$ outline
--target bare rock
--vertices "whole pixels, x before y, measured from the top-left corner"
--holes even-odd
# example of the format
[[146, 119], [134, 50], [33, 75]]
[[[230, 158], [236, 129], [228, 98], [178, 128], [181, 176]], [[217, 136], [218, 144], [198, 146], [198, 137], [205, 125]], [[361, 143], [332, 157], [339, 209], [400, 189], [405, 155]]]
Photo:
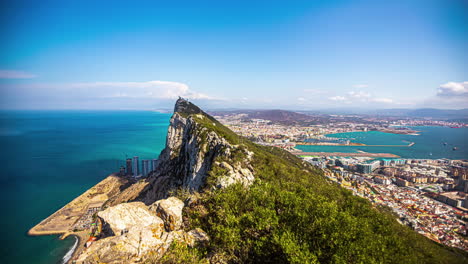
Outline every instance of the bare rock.
[[207, 245], [209, 241], [210, 240], [208, 235], [201, 229], [199, 227], [188, 232], [188, 236], [192, 237], [192, 243], [188, 243], [191, 247], [199, 245], [203, 246]]
[[130, 230], [133, 226], [142, 227], [146, 227], [152, 225], [158, 225], [162, 227], [165, 225], [162, 219], [156, 216], [156, 214], [152, 212], [141, 202], [133, 202], [131, 203], [124, 203], [116, 205], [98, 213], [98, 216], [102, 218], [105, 222], [109, 224], [114, 234], [118, 235], [126, 232]]
[[150, 210], [155, 212], [157, 216], [161, 218], [164, 222], [164, 224], [166, 231], [171, 232], [169, 231], [179, 230], [182, 226], [183, 221], [182, 216], [182, 210], [184, 206], [184, 202], [175, 197], [170, 197], [166, 199], [159, 200], [152, 204], [149, 208]]

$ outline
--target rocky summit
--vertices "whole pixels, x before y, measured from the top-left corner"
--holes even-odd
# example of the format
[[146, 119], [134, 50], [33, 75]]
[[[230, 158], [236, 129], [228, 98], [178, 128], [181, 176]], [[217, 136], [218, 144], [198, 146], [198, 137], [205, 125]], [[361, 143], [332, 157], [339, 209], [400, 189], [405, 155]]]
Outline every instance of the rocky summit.
[[[253, 168], [250, 164], [252, 153], [245, 148], [241, 148], [238, 144], [234, 144], [211, 128], [225, 128], [220, 123], [193, 104], [183, 99], [178, 99], [174, 111], [168, 130], [166, 146], [160, 155], [157, 167], [149, 179], [150, 184], [145, 191], [146, 195], [144, 201], [148, 203], [167, 197], [170, 190], [181, 188], [191, 191], [199, 191], [206, 183], [206, 178], [214, 165], [223, 167], [225, 171], [216, 181], [215, 185], [221, 189], [233, 183], [240, 182], [247, 185], [254, 181]], [[245, 158], [240, 162], [229, 164], [223, 161], [231, 161], [239, 150], [244, 153]]]
[[259, 146], [237, 135], [187, 100], [179, 99], [176, 103], [167, 134], [166, 146], [161, 153], [155, 169], [148, 178], [121, 188], [120, 192], [110, 198], [98, 214], [102, 227], [101, 236], [75, 259], [76, 263], [310, 263], [467, 263], [466, 253], [434, 242], [400, 224], [393, 213], [385, 207], [377, 207], [326, 179], [320, 170], [285, 151], [273, 147]]

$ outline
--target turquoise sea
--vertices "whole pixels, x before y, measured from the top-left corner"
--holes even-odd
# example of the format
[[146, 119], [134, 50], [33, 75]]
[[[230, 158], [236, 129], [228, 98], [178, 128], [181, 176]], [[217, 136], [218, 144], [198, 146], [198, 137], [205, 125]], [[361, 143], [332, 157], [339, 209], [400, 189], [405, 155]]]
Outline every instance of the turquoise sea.
[[0, 221], [2, 230], [1, 234], [0, 263], [61, 263], [64, 255], [75, 244], [75, 238], [70, 237], [63, 241], [54, 236], [29, 237], [25, 233], [40, 221], [113, 172], [117, 172], [120, 165], [124, 165], [125, 157], [157, 158], [164, 145], [170, 115], [146, 111], [33, 111], [2, 111], [0, 115], [0, 178], [1, 216]]
[[[453, 159], [468, 159], [468, 128], [457, 128], [426, 126], [419, 127], [410, 127], [413, 129], [419, 131], [418, 135], [410, 135], [392, 134], [375, 131], [365, 132], [357, 132], [330, 134], [329, 137], [350, 139], [352, 142], [363, 143], [367, 145], [407, 145], [411, 142], [415, 143], [412, 147], [401, 146], [394, 147], [380, 146], [297, 146], [297, 148], [307, 152], [346, 152], [344, 153], [363, 151], [373, 153], [390, 153], [398, 155], [403, 158], [432, 159], [444, 158]], [[452, 149], [457, 146], [457, 150]], [[447, 142], [447, 145], [442, 144]]]
[[[113, 172], [118, 171], [120, 165], [124, 164], [125, 157], [137, 155], [141, 159], [157, 158], [164, 145], [170, 114], [140, 111], [18, 111], [12, 112], [0, 112], [0, 171], [0, 191], [2, 216], [0, 220], [2, 231], [0, 253], [0, 263], [60, 263], [76, 240], [72, 237], [60, 242], [57, 236], [28, 237], [26, 233], [31, 227]], [[412, 147], [355, 147], [305, 146], [300, 148], [307, 151], [343, 151], [353, 152], [359, 150], [374, 152], [387, 152], [410, 158], [468, 158], [467, 129], [455, 129], [439, 127], [416, 127], [421, 132], [421, 136], [398, 135], [375, 132], [334, 134], [333, 137], [352, 137], [355, 141], [370, 144], [406, 144], [411, 141], [417, 143]], [[458, 151], [452, 151], [453, 146], [459, 147]], [[447, 142], [448, 146], [443, 146], [442, 142]]]

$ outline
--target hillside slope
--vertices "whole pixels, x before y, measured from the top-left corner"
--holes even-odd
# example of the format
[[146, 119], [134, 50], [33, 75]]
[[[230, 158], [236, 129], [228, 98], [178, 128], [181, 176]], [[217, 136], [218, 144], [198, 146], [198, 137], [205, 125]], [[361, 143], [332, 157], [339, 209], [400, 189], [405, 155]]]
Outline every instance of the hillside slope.
[[[185, 208], [186, 222], [186, 229], [198, 227], [206, 231], [212, 240], [204, 255], [197, 251], [199, 257], [209, 256], [213, 259], [222, 259], [228, 262], [270, 262], [283, 263], [288, 262], [305, 263], [309, 262], [332, 263], [454, 263], [467, 261], [457, 250], [449, 249], [434, 242], [399, 224], [385, 208], [376, 209], [367, 200], [354, 196], [348, 191], [326, 181], [321, 172], [294, 156], [280, 149], [259, 146], [239, 137], [217, 122], [210, 123], [199, 120], [200, 125], [225, 138], [233, 145], [238, 145], [253, 153], [252, 158], [248, 165], [252, 166], [256, 181], [249, 187], [238, 183], [221, 189], [210, 187], [210, 182], [226, 173], [226, 168], [215, 165], [208, 172], [207, 183], [201, 190], [201, 194]], [[234, 166], [242, 166], [245, 157], [241, 153], [227, 161]]]
[[[179, 98], [169, 127], [166, 146], [161, 154], [156, 171], [147, 179], [147, 184], [137, 200], [142, 201], [151, 208], [162, 199], [175, 196], [184, 202], [181, 231], [166, 230], [165, 237], [170, 237], [171, 246], [153, 248], [146, 246], [145, 253], [137, 252], [138, 261], [149, 263], [259, 263], [466, 263], [466, 253], [436, 243], [399, 224], [387, 209], [374, 207], [366, 200], [355, 196], [349, 191], [327, 181], [320, 171], [289, 153], [276, 148], [260, 146], [238, 136], [194, 105]], [[194, 234], [194, 230], [209, 237], [200, 247], [186, 241], [187, 234]], [[88, 252], [97, 262], [100, 255]], [[112, 236], [108, 241], [118, 241]], [[125, 259], [135, 259], [126, 254]], [[105, 253], [112, 255], [112, 248]], [[114, 246], [101, 242], [102, 246]], [[137, 203], [136, 208], [145, 208]], [[175, 239], [183, 234], [184, 239]]]

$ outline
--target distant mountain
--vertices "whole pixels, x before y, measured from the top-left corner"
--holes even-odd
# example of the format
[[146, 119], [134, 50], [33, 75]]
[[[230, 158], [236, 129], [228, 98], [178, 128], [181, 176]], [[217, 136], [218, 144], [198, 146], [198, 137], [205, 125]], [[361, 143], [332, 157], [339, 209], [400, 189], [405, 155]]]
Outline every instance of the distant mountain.
[[423, 118], [446, 119], [468, 119], [468, 109], [450, 110], [446, 109], [421, 108], [423, 109], [388, 109], [378, 110], [374, 113], [378, 115], [393, 116], [412, 117], [419, 118]]
[[468, 122], [468, 109], [436, 109], [432, 108], [410, 109], [375, 109], [375, 110], [356, 108], [337, 108], [335, 109], [324, 109], [317, 111], [298, 111], [301, 113], [308, 115], [365, 115], [378, 116], [399, 117], [422, 118], [427, 118], [443, 120], [454, 120]]

